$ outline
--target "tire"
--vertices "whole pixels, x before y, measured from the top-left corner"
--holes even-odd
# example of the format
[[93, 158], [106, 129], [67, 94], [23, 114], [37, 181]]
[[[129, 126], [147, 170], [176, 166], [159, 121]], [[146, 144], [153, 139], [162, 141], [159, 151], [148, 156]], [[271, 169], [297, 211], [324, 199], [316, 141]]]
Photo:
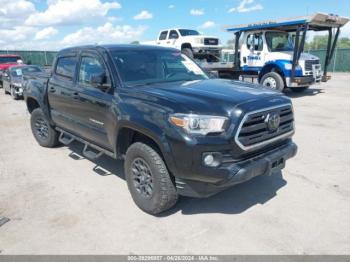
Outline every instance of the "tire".
[[58, 145], [58, 132], [51, 127], [48, 121], [43, 112], [39, 107], [32, 112], [31, 117], [31, 126], [32, 132], [36, 140], [41, 146], [50, 148], [54, 147]]
[[270, 72], [266, 74], [261, 78], [260, 83], [261, 84], [266, 87], [278, 91], [282, 92], [284, 88], [284, 83], [283, 79], [280, 74], [279, 74], [275, 72]]
[[137, 142], [129, 147], [127, 151], [124, 166], [128, 188], [135, 203], [138, 207], [147, 213], [155, 215], [169, 209], [176, 204], [178, 197], [176, 189], [172, 181], [166, 166], [163, 160], [157, 152], [151, 147], [143, 143]]
[[308, 86], [306, 87], [292, 87], [290, 88], [293, 92], [298, 93], [300, 93], [304, 91], [310, 87]]
[[10, 93], [12, 97], [14, 100], [18, 100], [18, 98], [19, 98], [17, 94], [15, 94], [14, 88], [11, 87], [10, 89]]
[[181, 52], [190, 58], [193, 59], [194, 57], [194, 56], [193, 52], [191, 48], [184, 48], [180, 51], [183, 51]]
[[4, 91], [4, 93], [5, 95], [10, 94], [6, 89], [7, 88], [3, 87]]

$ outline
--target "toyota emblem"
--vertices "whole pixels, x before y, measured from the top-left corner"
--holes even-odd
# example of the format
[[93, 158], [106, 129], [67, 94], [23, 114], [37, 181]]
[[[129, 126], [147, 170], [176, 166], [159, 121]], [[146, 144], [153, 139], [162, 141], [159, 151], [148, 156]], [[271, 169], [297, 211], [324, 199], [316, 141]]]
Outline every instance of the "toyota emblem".
[[275, 131], [279, 128], [280, 124], [280, 117], [278, 113], [274, 112], [268, 114], [266, 120], [267, 126], [269, 131]]

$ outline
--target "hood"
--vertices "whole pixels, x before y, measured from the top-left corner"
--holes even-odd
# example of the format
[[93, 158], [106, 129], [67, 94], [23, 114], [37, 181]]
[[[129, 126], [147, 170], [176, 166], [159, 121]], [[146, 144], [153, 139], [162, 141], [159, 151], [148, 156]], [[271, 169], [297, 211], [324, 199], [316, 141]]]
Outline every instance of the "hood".
[[12, 75], [11, 79], [11, 83], [14, 83], [12, 84], [17, 83], [22, 83], [23, 82], [23, 78], [21, 77], [13, 77]]
[[[210, 114], [230, 115], [235, 107], [243, 108], [241, 104], [249, 104], [254, 101], [258, 100], [265, 101], [269, 98], [278, 97], [285, 97], [281, 93], [252, 84], [229, 80], [219, 79], [208, 79], [210, 80], [205, 80], [186, 82], [177, 82], [161, 84], [156, 84], [152, 86], [142, 87], [139, 91], [143, 93], [143, 97], [151, 97], [151, 100], [154, 101], [161, 106], [163, 104], [168, 107], [171, 102], [173, 109], [179, 113]], [[252, 107], [246, 110], [253, 110]]]
[[185, 38], [193, 38], [197, 39], [208, 38], [220, 39], [219, 38], [215, 36], [201, 35], [192, 35], [188, 36], [182, 36]]
[[[275, 57], [278, 57], [278, 59], [285, 60], [293, 60], [293, 52], [291, 51], [285, 51], [283, 52], [273, 52]], [[300, 61], [311, 60], [319, 60], [319, 58], [317, 56], [307, 53], [302, 52], [300, 57]]]
[[50, 76], [50, 73], [48, 72], [36, 72], [32, 73], [26, 73], [25, 77], [29, 77], [27, 78], [33, 77], [46, 78]]

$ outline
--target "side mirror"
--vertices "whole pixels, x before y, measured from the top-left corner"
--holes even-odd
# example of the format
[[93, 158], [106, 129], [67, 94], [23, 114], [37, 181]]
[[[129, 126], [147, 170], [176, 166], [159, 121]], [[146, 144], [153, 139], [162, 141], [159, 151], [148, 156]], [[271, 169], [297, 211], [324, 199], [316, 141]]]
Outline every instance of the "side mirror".
[[9, 76], [8, 73], [4, 72], [3, 75], [3, 77], [8, 77]]
[[96, 74], [91, 76], [91, 85], [98, 89], [99, 89], [104, 92], [108, 89], [110, 88], [110, 84], [107, 84], [106, 81], [107, 77], [105, 73], [100, 73], [102, 74]]
[[91, 76], [91, 83], [93, 86], [97, 86], [101, 85], [105, 82], [105, 78], [106, 78], [104, 73], [100, 74], [96, 74]]

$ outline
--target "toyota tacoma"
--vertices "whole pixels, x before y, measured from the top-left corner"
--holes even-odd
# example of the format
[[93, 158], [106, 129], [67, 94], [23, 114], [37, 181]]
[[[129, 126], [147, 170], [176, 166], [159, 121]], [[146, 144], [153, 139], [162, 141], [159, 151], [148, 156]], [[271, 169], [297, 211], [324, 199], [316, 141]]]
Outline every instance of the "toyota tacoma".
[[294, 130], [294, 119], [292, 103], [289, 98], [275, 91], [256, 85], [224, 79], [210, 79], [193, 60], [175, 49], [153, 46], [131, 45], [106, 45], [77, 47], [65, 49], [59, 52], [54, 63], [51, 76], [45, 80], [41, 79], [28, 80], [24, 95], [26, 103], [31, 116], [31, 126], [34, 137], [41, 146], [54, 147], [59, 143], [66, 145], [76, 140], [84, 144], [83, 155], [89, 159], [93, 160], [104, 154], [116, 159], [124, 159], [124, 171], [128, 187], [135, 204], [146, 212], [152, 214], [157, 214], [171, 208], [177, 201], [179, 195], [195, 197], [207, 197], [257, 176], [271, 174], [284, 168], [286, 160], [296, 155], [297, 147], [292, 141]]

